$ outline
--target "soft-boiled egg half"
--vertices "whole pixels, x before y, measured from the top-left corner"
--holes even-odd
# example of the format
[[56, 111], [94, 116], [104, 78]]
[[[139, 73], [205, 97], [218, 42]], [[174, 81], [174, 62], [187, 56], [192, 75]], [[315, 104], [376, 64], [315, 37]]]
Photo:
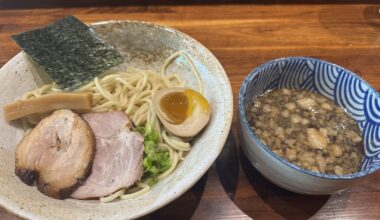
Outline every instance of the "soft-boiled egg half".
[[188, 88], [166, 88], [158, 91], [153, 97], [153, 107], [159, 119], [169, 132], [177, 136], [184, 138], [189, 138], [193, 137], [201, 131], [206, 125], [210, 119], [211, 112], [211, 108], [206, 98], [198, 92]]

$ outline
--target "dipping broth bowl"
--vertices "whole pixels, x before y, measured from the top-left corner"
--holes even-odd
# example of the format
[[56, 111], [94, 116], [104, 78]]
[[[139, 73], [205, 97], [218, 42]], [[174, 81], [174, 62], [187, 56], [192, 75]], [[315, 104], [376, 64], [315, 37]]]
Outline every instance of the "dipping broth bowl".
[[[245, 79], [241, 85], [238, 100], [238, 108], [239, 126], [242, 143], [242, 148], [245, 154], [254, 167], [264, 176], [272, 182], [281, 187], [294, 192], [306, 194], [332, 194], [346, 189], [380, 168], [380, 95], [366, 82], [356, 74], [340, 66], [318, 59], [303, 57], [289, 57], [270, 61], [254, 69]], [[304, 169], [286, 160], [272, 152], [259, 138], [251, 128], [247, 119], [246, 114], [256, 98], [269, 91], [282, 88], [303, 89], [317, 93], [326, 97], [345, 109], [349, 116], [356, 121], [362, 134], [364, 157], [358, 172], [347, 175], [340, 175], [324, 174]]]

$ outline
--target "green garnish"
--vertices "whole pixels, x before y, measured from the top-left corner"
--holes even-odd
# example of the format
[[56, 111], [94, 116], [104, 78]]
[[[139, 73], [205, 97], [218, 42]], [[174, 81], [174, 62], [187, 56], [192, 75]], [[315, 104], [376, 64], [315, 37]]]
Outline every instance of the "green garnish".
[[169, 152], [158, 148], [160, 138], [159, 133], [154, 130], [151, 125], [147, 124], [146, 123], [145, 127], [137, 126], [137, 131], [143, 135], [144, 139], [143, 169], [144, 171], [142, 180], [149, 185], [154, 185], [157, 181], [157, 177], [164, 172], [170, 168], [171, 164]]

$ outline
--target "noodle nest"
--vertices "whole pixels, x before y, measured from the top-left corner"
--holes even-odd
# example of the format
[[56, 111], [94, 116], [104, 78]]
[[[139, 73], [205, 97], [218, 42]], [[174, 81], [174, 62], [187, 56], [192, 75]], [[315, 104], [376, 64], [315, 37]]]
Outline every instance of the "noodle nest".
[[[181, 160], [182, 161], [191, 148], [190, 143], [186, 142], [178, 137], [169, 134], [159, 121], [152, 107], [152, 96], [160, 89], [175, 87], [184, 87], [185, 83], [177, 74], [165, 74], [168, 65], [176, 58], [182, 55], [188, 63], [198, 83], [198, 91], [203, 94], [203, 84], [197, 71], [189, 55], [183, 52], [176, 52], [167, 59], [161, 69], [160, 73], [133, 68], [129, 68], [125, 71], [121, 71], [106, 75], [102, 78], [97, 77], [92, 81], [72, 92], [91, 92], [93, 95], [93, 103], [90, 112], [124, 111], [136, 126], [142, 126], [146, 124], [152, 125], [153, 129], [160, 134], [160, 138], [158, 148], [169, 152], [170, 158], [170, 168], [157, 177], [158, 180], [165, 178], [175, 170]], [[124, 188], [117, 191], [106, 197], [99, 198], [101, 202], [110, 202], [116, 199], [128, 199], [140, 196], [150, 191], [150, 186], [146, 183], [139, 181], [131, 188]], [[60, 92], [64, 92], [54, 84], [48, 84], [24, 94], [22, 100], [30, 99], [48, 94]], [[40, 114], [38, 115], [32, 115], [22, 119], [23, 126], [26, 130], [37, 124], [46, 114]]]

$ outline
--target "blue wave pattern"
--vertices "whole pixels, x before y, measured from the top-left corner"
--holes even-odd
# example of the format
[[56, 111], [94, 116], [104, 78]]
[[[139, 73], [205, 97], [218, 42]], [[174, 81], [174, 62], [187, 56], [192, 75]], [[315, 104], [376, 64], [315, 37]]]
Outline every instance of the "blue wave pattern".
[[340, 106], [344, 108], [349, 115], [357, 122], [362, 134], [363, 139], [365, 156], [362, 163], [361, 171], [368, 172], [380, 166], [380, 97], [378, 93], [371, 88], [358, 77], [352, 73], [335, 65], [308, 58], [291, 58], [293, 59], [280, 60], [267, 64], [255, 74], [251, 74], [250, 76], [245, 95], [250, 98], [244, 98], [248, 102], [244, 102], [244, 108], [247, 109], [255, 98], [270, 90], [284, 88], [289, 88], [304, 89], [318, 93], [332, 100]]
[[[247, 100], [247, 102], [244, 102], [244, 107], [245, 111], [246, 111], [250, 110], [248, 108], [251, 104], [253, 99], [261, 95], [266, 92], [276, 88], [277, 86], [277, 82], [280, 75], [280, 70], [279, 66], [275, 65], [271, 65], [266, 68], [262, 69], [260, 73], [256, 75], [250, 75], [252, 76], [248, 79], [251, 83], [247, 86], [245, 95], [244, 100]], [[255, 78], [251, 79], [253, 76]]]

